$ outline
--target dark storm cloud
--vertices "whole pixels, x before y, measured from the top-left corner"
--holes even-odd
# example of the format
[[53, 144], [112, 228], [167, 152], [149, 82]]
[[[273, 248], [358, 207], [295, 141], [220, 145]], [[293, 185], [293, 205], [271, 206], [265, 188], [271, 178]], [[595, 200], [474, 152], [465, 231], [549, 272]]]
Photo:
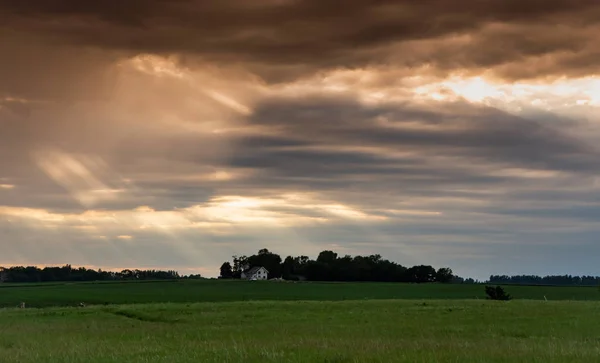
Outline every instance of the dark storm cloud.
[[[185, 0], [175, 1], [151, 0], [84, 2], [72, 0], [11, 0], [0, 3], [0, 23], [4, 30], [15, 35], [38, 36], [55, 43], [99, 47], [133, 53], [141, 52], [181, 54], [193, 64], [196, 57], [235, 63], [245, 62], [245, 66], [270, 79], [287, 78], [324, 68], [351, 67], [393, 62], [398, 66], [420, 66], [427, 63], [446, 70], [469, 68], [499, 67], [497, 74], [512, 78], [581, 73], [583, 68], [590, 72], [597, 71], [595, 63], [586, 62], [596, 53], [595, 38], [600, 12], [600, 4], [595, 0], [482, 0], [403, 0], [362, 0], [345, 1], [343, 6], [332, 0], [308, 1], [297, 0], [227, 1], [210, 2]], [[519, 67], [531, 58], [547, 55], [553, 57], [536, 69]], [[467, 40], [456, 40], [448, 36], [469, 35]]]
[[[434, 109], [409, 104], [388, 106], [364, 106], [350, 100], [316, 99], [277, 100], [259, 105], [252, 117], [251, 123], [269, 126], [285, 135], [284, 140], [293, 135], [298, 141], [309, 142], [316, 146], [364, 148], [369, 147], [387, 148], [389, 155], [366, 156], [358, 150], [347, 152], [321, 152], [318, 156], [315, 151], [298, 148], [292, 151], [283, 150], [270, 159], [258, 153], [252, 166], [253, 152], [239, 154], [235, 162], [241, 165], [260, 167], [276, 165], [283, 168], [301, 168], [305, 166], [318, 169], [318, 165], [328, 165], [323, 169], [330, 170], [337, 165], [346, 170], [350, 169], [353, 162], [369, 167], [371, 172], [377, 172], [372, 166], [379, 164], [387, 168], [393, 165], [401, 166], [402, 161], [394, 161], [393, 151], [410, 151], [429, 156], [441, 155], [477, 159], [484, 162], [503, 163], [529, 168], [583, 172], [598, 172], [600, 164], [597, 160], [598, 150], [579, 139], [569, 135], [567, 127], [572, 127], [572, 121], [548, 123], [515, 116], [496, 109], [465, 104], [441, 105]], [[421, 127], [407, 127], [416, 121]]]
[[[21, 108], [36, 109], [46, 105], [39, 102], [51, 100], [94, 100], [104, 91], [109, 90], [115, 85], [106, 65], [119, 59], [120, 55], [108, 50], [94, 50], [62, 45], [51, 44], [36, 36], [26, 36], [13, 32], [0, 22], [0, 79], [0, 100], [5, 97], [22, 99], [28, 103], [12, 102], [14, 107], [20, 104]], [[99, 77], [105, 78], [105, 83], [98, 82]], [[0, 14], [4, 14], [1, 9]]]

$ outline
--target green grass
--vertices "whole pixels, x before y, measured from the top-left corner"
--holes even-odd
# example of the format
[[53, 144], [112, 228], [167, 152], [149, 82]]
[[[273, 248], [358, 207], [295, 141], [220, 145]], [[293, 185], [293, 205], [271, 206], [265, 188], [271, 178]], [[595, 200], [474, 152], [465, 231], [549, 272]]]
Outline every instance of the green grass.
[[[505, 289], [517, 299], [509, 302], [485, 301], [483, 285], [352, 283], [295, 283], [204, 280], [187, 281], [100, 283], [0, 284], [0, 306], [13, 307], [23, 300], [29, 309], [0, 309], [0, 362], [324, 362], [574, 362], [595, 361], [600, 354], [600, 305], [598, 288], [509, 286]], [[61, 307], [74, 306], [80, 302], [88, 303], [87, 308]]]
[[[107, 283], [76, 283], [21, 285], [0, 284], [0, 307], [15, 307], [22, 301], [31, 307], [74, 306], [82, 302], [89, 304], [123, 304], [177, 302], [181, 303], [204, 302], [218, 302], [260, 300], [315, 300], [319, 301], [377, 299], [485, 299], [484, 287], [479, 285], [411, 284], [385, 283], [298, 283], [259, 281], [186, 280], [182, 281]], [[544, 295], [549, 300], [600, 300], [600, 292], [595, 287], [559, 287], [507, 286], [506, 290], [517, 299], [544, 300]]]
[[0, 362], [86, 363], [137, 362], [360, 362], [595, 362], [600, 355], [600, 304], [593, 302], [518, 301], [502, 302], [467, 300], [362, 300], [358, 301], [250, 301], [219, 303], [124, 305], [77, 308], [13, 309], [0, 310]]

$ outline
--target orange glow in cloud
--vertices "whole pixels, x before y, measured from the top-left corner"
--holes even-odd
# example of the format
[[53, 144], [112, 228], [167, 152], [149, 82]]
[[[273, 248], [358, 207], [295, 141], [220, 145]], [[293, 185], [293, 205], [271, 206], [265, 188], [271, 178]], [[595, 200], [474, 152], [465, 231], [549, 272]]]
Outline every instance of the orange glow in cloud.
[[[44, 226], [60, 226], [85, 230], [94, 227], [94, 233], [115, 230], [138, 230], [153, 229], [165, 231], [200, 228], [220, 230], [225, 227], [239, 225], [270, 227], [285, 227], [308, 224], [334, 223], [345, 220], [378, 222], [389, 219], [381, 214], [375, 214], [339, 203], [329, 203], [320, 201], [318, 197], [306, 194], [289, 194], [267, 198], [232, 196], [222, 196], [213, 198], [204, 204], [168, 211], [157, 211], [149, 207], [140, 207], [133, 210], [98, 211], [92, 210], [79, 214], [51, 212], [41, 209], [10, 207], [0, 207], [0, 215]], [[408, 215], [439, 215], [439, 212], [405, 209], [407, 210], [386, 210], [380, 212]], [[127, 239], [128, 234], [120, 234], [118, 238]]]
[[526, 82], [503, 83], [486, 78], [484, 74], [477, 76], [450, 75], [444, 79], [422, 75], [395, 75], [393, 69], [370, 69], [340, 70], [329, 71], [313, 77], [274, 87], [268, 91], [275, 95], [282, 95], [290, 97], [301, 97], [308, 94], [317, 95], [342, 96], [356, 97], [365, 104], [372, 104], [414, 101], [433, 102], [454, 102], [464, 100], [472, 103], [488, 105], [511, 111], [534, 107], [557, 112], [569, 109], [576, 109], [583, 106], [595, 108], [600, 107], [600, 77], [565, 78], [549, 81], [542, 80]]
[[414, 92], [419, 98], [440, 101], [453, 101], [462, 98], [470, 102], [488, 104], [492, 103], [497, 106], [510, 109], [512, 105], [518, 107], [538, 107], [550, 111], [559, 111], [564, 108], [569, 107], [585, 106], [600, 107], [600, 77], [589, 77], [574, 79], [563, 79], [546, 82], [541, 81], [528, 83], [523, 82], [513, 83], [497, 83], [489, 81], [482, 77], [463, 78], [459, 77], [452, 77], [447, 80], [423, 85], [415, 88]]

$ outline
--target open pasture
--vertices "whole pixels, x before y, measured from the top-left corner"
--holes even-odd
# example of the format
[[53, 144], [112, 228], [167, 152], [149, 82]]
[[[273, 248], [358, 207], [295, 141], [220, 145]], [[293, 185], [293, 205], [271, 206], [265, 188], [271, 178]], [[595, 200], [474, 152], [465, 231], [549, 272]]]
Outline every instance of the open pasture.
[[600, 356], [600, 304], [592, 302], [523, 301], [498, 302], [479, 300], [365, 300], [359, 301], [252, 301], [216, 303], [117, 305], [75, 308], [15, 309], [0, 310], [0, 362], [88, 363], [160, 362], [375, 362], [592, 362]]

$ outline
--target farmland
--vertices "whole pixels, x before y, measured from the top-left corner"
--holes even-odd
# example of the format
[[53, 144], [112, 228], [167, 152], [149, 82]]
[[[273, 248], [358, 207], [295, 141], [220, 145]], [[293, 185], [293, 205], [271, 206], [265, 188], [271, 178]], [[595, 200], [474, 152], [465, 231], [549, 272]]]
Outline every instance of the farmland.
[[[569, 362], [592, 361], [600, 354], [600, 315], [599, 292], [597, 288], [512, 286], [506, 288], [516, 299], [508, 302], [485, 300], [483, 285], [352, 283], [301, 283], [204, 280], [177, 281], [24, 284], [0, 284], [0, 319], [3, 328], [0, 332], [0, 362], [332, 362]], [[27, 302], [27, 309], [13, 308], [21, 301]], [[85, 301], [86, 307], [75, 307]]]
[[81, 308], [7, 309], [0, 311], [3, 328], [0, 332], [0, 362], [310, 362], [573, 362], [594, 361], [600, 353], [600, 305], [593, 302], [544, 302], [521, 300], [502, 302], [468, 300], [368, 300], [364, 301], [269, 301], [179, 304], [110, 305]]
[[[13, 307], [24, 301], [29, 307], [74, 306], [82, 302], [89, 304], [128, 304], [176, 302], [183, 303], [206, 302], [224, 302], [258, 300], [310, 300], [315, 301], [401, 299], [485, 299], [484, 287], [481, 285], [371, 283], [300, 283], [244, 281], [202, 280], [179, 280], [174, 281], [71, 283], [21, 284], [16, 285], [6, 284], [0, 285], [0, 307]], [[507, 291], [517, 299], [547, 300], [600, 300], [600, 293], [596, 287], [507, 286]]]

